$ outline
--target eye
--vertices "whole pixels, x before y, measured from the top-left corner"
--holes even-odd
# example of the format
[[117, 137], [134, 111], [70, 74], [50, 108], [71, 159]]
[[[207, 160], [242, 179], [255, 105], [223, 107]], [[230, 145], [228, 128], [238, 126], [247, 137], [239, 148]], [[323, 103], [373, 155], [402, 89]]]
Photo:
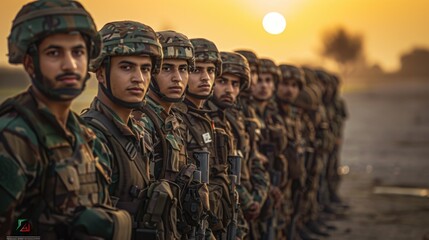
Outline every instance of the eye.
[[55, 49], [50, 49], [52, 50], [48, 50], [46, 53], [46, 55], [51, 57], [55, 57], [59, 56], [60, 53], [59, 50]]
[[222, 85], [227, 83], [227, 81], [223, 78], [219, 78], [218, 81], [219, 84], [223, 84]]
[[167, 72], [171, 71], [171, 67], [169, 66], [162, 66], [162, 71]]
[[208, 70], [207, 68], [207, 72], [210, 74], [216, 73], [215, 72], [215, 68], [209, 68]]
[[72, 52], [74, 56], [78, 57], [86, 55], [86, 50], [84, 49], [74, 49], [76, 50], [72, 50], [74, 51]]
[[237, 82], [233, 82], [232, 85], [234, 87], [239, 87], [240, 86], [240, 82], [236, 81]]
[[193, 73], [195, 73], [196, 74], [201, 72], [201, 69], [199, 68], [194, 68], [192, 72]]
[[183, 72], [187, 72], [188, 70], [188, 66], [180, 66], [179, 69], [179, 71]]
[[151, 72], [152, 68], [151, 66], [143, 66], [142, 68], [141, 66], [141, 71], [144, 73]]
[[133, 68], [133, 66], [128, 64], [123, 64], [125, 65], [121, 65], [120, 68], [121, 69], [124, 71], [131, 71]]

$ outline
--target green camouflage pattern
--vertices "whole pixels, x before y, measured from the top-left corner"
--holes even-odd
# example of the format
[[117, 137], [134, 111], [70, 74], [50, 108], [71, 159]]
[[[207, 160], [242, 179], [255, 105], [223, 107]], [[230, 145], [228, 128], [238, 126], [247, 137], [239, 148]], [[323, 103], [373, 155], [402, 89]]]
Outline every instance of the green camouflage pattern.
[[[183, 128], [182, 120], [174, 111], [166, 112], [164, 108], [151, 98], [146, 95], [146, 104], [144, 107], [155, 114], [157, 118], [153, 119], [144, 113], [139, 120], [143, 123], [145, 131], [144, 139], [147, 144], [152, 147], [152, 157], [153, 161], [150, 162], [150, 176], [152, 180], [165, 179], [172, 181], [174, 181], [181, 168], [187, 164], [186, 142], [183, 138]], [[161, 136], [157, 131], [155, 124], [159, 126], [163, 132]], [[165, 138], [166, 145], [168, 149], [163, 149], [162, 138]], [[168, 156], [163, 156], [165, 152]], [[135, 112], [139, 112], [139, 110], [135, 110]], [[161, 174], [165, 171], [164, 175]]]
[[168, 31], [163, 31], [157, 32], [158, 39], [162, 46], [163, 54], [164, 59], [182, 59], [187, 61], [189, 66], [193, 69], [195, 59], [194, 58], [194, 48], [188, 37], [181, 33], [176, 32], [171, 30], [166, 30]]
[[272, 74], [276, 83], [278, 83], [281, 77], [281, 73], [277, 65], [270, 59], [263, 58], [259, 60], [260, 66], [260, 73], [267, 73]]
[[332, 81], [331, 77], [326, 71], [319, 69], [317, 70], [315, 70], [316, 75], [318, 80], [322, 82], [322, 83], [326, 85], [326, 84], [330, 84]]
[[304, 73], [305, 81], [307, 85], [311, 84], [317, 81], [317, 77], [315, 71], [308, 67], [303, 66], [305, 67], [302, 67], [302, 69]]
[[23, 59], [32, 43], [37, 43], [46, 36], [57, 33], [67, 33], [76, 31], [87, 36], [91, 44], [89, 47], [90, 59], [94, 59], [99, 55], [101, 46], [101, 39], [97, 31], [96, 25], [90, 15], [78, 1], [60, 0], [53, 1], [41, 0], [28, 3], [22, 8], [13, 21], [11, 32], [8, 38], [8, 51], [9, 63], [16, 64], [22, 63]]
[[[96, 138], [94, 133], [84, 125], [75, 113], [70, 112], [66, 123], [66, 127], [70, 134], [66, 134], [51, 111], [42, 103], [35, 100], [30, 90], [8, 100], [20, 104], [25, 104], [26, 111], [31, 113], [31, 120], [12, 109], [0, 115], [0, 134], [2, 138], [0, 145], [0, 197], [0, 226], [6, 226], [6, 228], [0, 228], [0, 235], [5, 236], [4, 230], [13, 229], [12, 225], [16, 224], [16, 218], [28, 217], [29, 212], [40, 223], [56, 225], [70, 222], [76, 209], [83, 206], [90, 207], [96, 204], [106, 204], [110, 203], [107, 186], [110, 181], [111, 170], [109, 165], [111, 156], [107, 148]], [[48, 211], [51, 218], [42, 222], [40, 215], [46, 215]], [[34, 207], [40, 205], [42, 196], [46, 204], [38, 210]], [[48, 169], [57, 173], [55, 174], [46, 174]], [[49, 194], [40, 191], [44, 188]], [[34, 125], [28, 122], [34, 120]], [[74, 154], [74, 151], [79, 151], [79, 154]], [[2, 112], [6, 109], [2, 106]], [[38, 130], [33, 129], [37, 126]], [[41, 136], [42, 133], [48, 133]]]
[[305, 79], [305, 75], [302, 69], [292, 65], [282, 64], [278, 66], [280, 67], [279, 68], [281, 73], [281, 79], [282, 81], [286, 81], [292, 79], [297, 80], [300, 88], [301, 90], [306, 84]]
[[244, 56], [248, 61], [250, 67], [252, 71], [254, 70], [258, 72], [259, 74], [259, 60], [256, 54], [253, 52], [249, 50], [236, 50], [235, 52], [240, 54]]
[[194, 48], [195, 54], [195, 61], [198, 62], [203, 62], [214, 63], [216, 67], [216, 76], [220, 76], [222, 73], [222, 62], [219, 51], [216, 46], [212, 41], [202, 38], [195, 38], [190, 40]]
[[153, 70], [159, 70], [163, 58], [162, 49], [155, 32], [151, 27], [141, 23], [132, 21], [119, 21], [107, 23], [100, 31], [100, 33], [102, 39], [103, 45], [100, 56], [91, 62], [90, 69], [94, 71], [99, 68], [107, 56], [141, 55], [147, 55], [153, 58], [154, 63]]
[[222, 63], [223, 74], [229, 73], [237, 76], [241, 78], [240, 91], [242, 91], [247, 90], [250, 86], [250, 67], [248, 62], [246, 58], [242, 55], [238, 53], [230, 52], [221, 52], [220, 55], [221, 55]]

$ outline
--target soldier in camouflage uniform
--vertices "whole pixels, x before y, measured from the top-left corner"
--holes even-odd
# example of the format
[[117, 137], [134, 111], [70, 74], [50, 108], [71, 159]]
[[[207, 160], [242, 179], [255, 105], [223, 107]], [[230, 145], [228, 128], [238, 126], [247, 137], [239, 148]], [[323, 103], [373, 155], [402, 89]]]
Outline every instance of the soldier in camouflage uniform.
[[127, 211], [119, 211], [109, 206], [110, 202], [108, 190], [110, 179], [109, 152], [77, 115], [69, 110], [72, 102], [83, 90], [88, 76], [88, 61], [97, 57], [100, 52], [101, 42], [95, 25], [91, 17], [81, 4], [75, 1], [36, 1], [25, 5], [15, 18], [9, 38], [9, 62], [15, 64], [23, 64], [32, 81], [31, 87], [25, 92], [4, 102], [0, 108], [0, 197], [0, 235], [19, 234], [21, 220], [28, 221], [31, 230], [29, 234], [39, 236], [43, 239], [129, 239], [131, 235], [131, 219]]
[[[251, 222], [258, 217], [261, 209], [267, 197], [270, 184], [270, 177], [264, 166], [267, 161], [266, 157], [258, 151], [258, 143], [261, 137], [260, 136], [261, 131], [259, 122], [257, 119], [256, 112], [251, 103], [253, 101], [253, 97], [251, 93], [251, 85], [257, 83], [259, 72], [259, 60], [254, 52], [247, 50], [237, 50], [236, 52], [245, 56], [248, 61], [250, 68], [250, 76], [251, 76], [248, 88], [241, 91], [236, 105], [239, 113], [244, 115], [244, 120], [246, 131], [249, 137], [249, 142], [248, 171], [244, 167], [242, 172], [241, 181], [243, 186], [250, 182], [251, 186], [251, 191], [254, 203], [246, 209], [244, 207], [244, 213], [247, 220]], [[251, 228], [251, 233], [254, 239], [258, 239], [261, 237], [254, 232], [255, 228]], [[251, 224], [251, 226], [256, 224]]]
[[[207, 99], [212, 96], [215, 77], [220, 75], [222, 71], [222, 64], [218, 49], [214, 43], [206, 39], [200, 38], [190, 39], [195, 51], [195, 65], [191, 70], [189, 77], [189, 81], [186, 90], [186, 96], [183, 102], [176, 103], [175, 107], [180, 114], [186, 126], [186, 129], [184, 138], [187, 144], [187, 150], [190, 162], [196, 165], [203, 175], [202, 179], [207, 179], [209, 184], [208, 189], [210, 190], [209, 203], [205, 203], [210, 209], [208, 220], [211, 228], [207, 229], [207, 221], [201, 221], [200, 231], [206, 229], [207, 233], [200, 234], [214, 237], [211, 232], [215, 234], [223, 230], [223, 226], [219, 223], [218, 219], [214, 213], [217, 213], [221, 202], [222, 194], [222, 187], [210, 180], [220, 176], [215, 175], [217, 167], [219, 164], [216, 149], [216, 145], [211, 118], [208, 116], [208, 112], [203, 109], [204, 104]], [[203, 152], [209, 152], [208, 167], [205, 169], [201, 169], [207, 166], [205, 163], [201, 163], [197, 155]], [[205, 236], [198, 236], [199, 239]], [[206, 184], [208, 182], [203, 180]]]
[[291, 186], [291, 194], [290, 199], [292, 202], [293, 211], [291, 221], [288, 226], [288, 234], [289, 238], [293, 238], [300, 221], [300, 213], [302, 201], [302, 197], [306, 176], [306, 172], [304, 162], [304, 152], [302, 134], [301, 130], [302, 124], [300, 117], [300, 110], [292, 105], [298, 95], [304, 84], [303, 75], [296, 67], [289, 65], [283, 64], [279, 66], [281, 71], [282, 77], [278, 85], [276, 96], [279, 104], [280, 114], [284, 121], [287, 130], [288, 146], [285, 152], [286, 158], [288, 159], [289, 179]]
[[257, 80], [252, 86], [252, 94], [254, 101], [254, 106], [261, 128], [261, 138], [258, 145], [259, 151], [264, 154], [267, 159], [265, 166], [269, 173], [271, 183], [269, 196], [262, 209], [259, 217], [260, 221], [260, 231], [263, 237], [269, 239], [284, 239], [284, 234], [281, 229], [285, 229], [287, 220], [285, 194], [288, 190], [287, 181], [288, 172], [286, 159], [283, 153], [285, 151], [287, 142], [286, 135], [286, 131], [283, 121], [279, 116], [277, 104], [273, 100], [275, 87], [280, 79], [280, 73], [278, 68], [272, 60], [268, 59], [259, 59], [260, 67], [259, 75]]
[[336, 140], [335, 132], [337, 128], [337, 124], [334, 120], [335, 114], [335, 110], [332, 98], [333, 93], [332, 82], [331, 76], [324, 70], [319, 69], [315, 71], [316, 75], [316, 79], [318, 83], [321, 88], [321, 110], [322, 118], [325, 123], [326, 127], [326, 132], [325, 130], [322, 143], [323, 149], [322, 153], [323, 155], [323, 168], [319, 192], [319, 202], [324, 212], [331, 213], [329, 214], [336, 213], [331, 204], [331, 193], [333, 189], [331, 180], [332, 172], [337, 170], [333, 169], [335, 164], [334, 153], [333, 153], [335, 148]]
[[[288, 147], [285, 154], [289, 164], [289, 176], [291, 181], [293, 206], [294, 210], [292, 216], [292, 221], [289, 230], [293, 232], [295, 226], [303, 239], [311, 239], [309, 233], [313, 230], [320, 235], [326, 235], [328, 234], [316, 228], [306, 229], [303, 212], [307, 212], [308, 201], [307, 192], [310, 186], [307, 186], [308, 181], [307, 170], [305, 162], [307, 161], [305, 148], [307, 147], [304, 137], [311, 137], [302, 133], [304, 127], [302, 122], [303, 110], [294, 105], [295, 100], [303, 89], [305, 84], [305, 78], [303, 70], [293, 65], [280, 65], [282, 76], [282, 80], [278, 86], [277, 91], [277, 97], [280, 107], [280, 112], [285, 122], [288, 135]], [[306, 134], [316, 133], [310, 129], [312, 126], [308, 126]], [[304, 123], [309, 125], [309, 122]]]
[[[319, 188], [320, 177], [323, 166], [323, 162], [320, 157], [320, 142], [317, 138], [317, 131], [320, 131], [320, 115], [318, 111], [320, 102], [318, 98], [320, 94], [315, 87], [311, 79], [307, 84], [306, 78], [307, 80], [309, 78], [303, 70], [293, 66], [290, 68], [293, 76], [294, 74], [298, 80], [303, 81], [304, 85], [293, 104], [298, 107], [301, 117], [302, 136], [304, 144], [304, 157], [306, 173], [305, 183], [302, 202], [301, 213], [301, 219], [300, 223], [303, 230], [305, 229], [307, 232], [323, 236], [328, 236], [328, 233], [322, 229], [321, 225], [317, 223], [319, 212], [319, 205], [317, 199], [317, 195]], [[302, 232], [301, 235], [306, 234]]]
[[331, 180], [332, 189], [330, 198], [333, 203], [341, 203], [341, 199], [339, 197], [337, 192], [340, 182], [340, 176], [338, 170], [340, 163], [340, 152], [342, 144], [343, 139], [344, 123], [348, 117], [348, 113], [346, 105], [344, 99], [339, 95], [340, 81], [339, 77], [335, 75], [332, 75], [333, 85], [334, 90], [333, 93], [333, 98], [335, 113], [335, 117], [334, 117], [337, 127], [334, 133], [336, 137], [336, 143], [334, 149], [334, 153], [335, 163], [333, 164], [333, 168], [336, 171], [332, 171]]
[[[170, 223], [156, 222], [149, 224], [143, 221], [144, 216], [149, 214], [144, 208], [144, 200], [143, 192], [150, 184], [148, 154], [143, 138], [144, 129], [142, 123], [133, 119], [131, 115], [132, 109], [139, 108], [150, 84], [151, 74], [159, 71], [162, 59], [162, 50], [154, 30], [150, 27], [141, 23], [130, 21], [120, 21], [106, 24], [100, 31], [103, 43], [103, 48], [100, 56], [92, 62], [91, 69], [96, 75], [99, 85], [98, 94], [82, 117], [90, 124], [97, 135], [109, 148], [114, 156], [112, 163], [112, 183], [109, 188], [111, 197], [117, 207], [128, 211], [133, 218], [134, 223], [133, 238], [138, 239], [147, 238], [156, 239], [156, 230], [153, 226], [158, 229], [158, 239], [168, 239], [172, 230], [167, 228]], [[159, 203], [157, 208], [161, 208], [160, 215], [164, 210], [165, 206]]]
[[[215, 79], [214, 91], [212, 98], [206, 102], [205, 107], [208, 110], [214, 126], [214, 135], [216, 147], [217, 160], [218, 164], [211, 174], [213, 177], [210, 181], [222, 187], [221, 203], [218, 210], [215, 214], [220, 221], [218, 222], [223, 229], [216, 236], [217, 239], [232, 239], [236, 236], [240, 238], [245, 234], [243, 226], [241, 226], [237, 235], [238, 221], [239, 215], [238, 194], [236, 190], [236, 183], [238, 183], [238, 176], [232, 172], [234, 166], [229, 164], [229, 160], [233, 157], [241, 157], [237, 154], [234, 136], [230, 122], [227, 121], [226, 114], [226, 109], [232, 106], [236, 100], [240, 90], [241, 86], [247, 84], [244, 77], [239, 77], [230, 73], [223, 73]], [[227, 69], [232, 66], [223, 64], [222, 69]], [[237, 66], [238, 69], [243, 71], [246, 69], [242, 66]], [[226, 55], [221, 52], [221, 57]]]
[[[237, 236], [241, 239], [247, 235], [248, 231], [248, 225], [243, 214], [243, 209], [250, 210], [248, 209], [259, 211], [259, 204], [253, 200], [252, 191], [249, 180], [249, 170], [248, 161], [250, 153], [250, 146], [249, 137], [246, 131], [245, 126], [244, 117], [241, 112], [237, 109], [238, 97], [241, 91], [243, 91], [249, 88], [250, 78], [250, 68], [246, 58], [238, 53], [228, 52], [221, 52], [223, 74], [219, 77], [223, 78], [233, 77], [238, 79], [240, 83], [239, 90], [238, 92], [232, 91], [231, 95], [234, 100], [229, 108], [225, 109], [226, 119], [230, 125], [234, 139], [234, 146], [237, 150], [237, 160], [239, 159], [240, 163], [230, 161], [235, 158], [229, 158], [228, 162], [231, 174], [235, 175], [238, 179], [236, 188], [239, 198], [240, 206], [238, 220], [238, 229]], [[241, 178], [244, 175], [246, 179]]]
[[[162, 45], [163, 57], [163, 63], [159, 72], [155, 75], [150, 84], [150, 89], [148, 94], [145, 99], [146, 105], [133, 112], [137, 116], [142, 115], [141, 121], [144, 122], [146, 134], [145, 138], [152, 148], [153, 159], [150, 163], [150, 174], [152, 179], [163, 179], [168, 181], [179, 190], [178, 200], [177, 227], [183, 238], [187, 238], [192, 230], [192, 222], [194, 217], [190, 214], [193, 210], [188, 208], [193, 204], [187, 204], [184, 198], [188, 195], [189, 186], [193, 180], [193, 176], [196, 166], [189, 163], [184, 136], [184, 125], [178, 113], [173, 110], [173, 104], [180, 102], [184, 99], [184, 95], [188, 80], [190, 71], [194, 66], [194, 50], [192, 45], [188, 38], [183, 34], [172, 31], [163, 31], [157, 33], [159, 41]], [[195, 213], [201, 213], [201, 209], [197, 209]], [[195, 205], [200, 208], [202, 205]], [[200, 215], [195, 217], [199, 219]]]

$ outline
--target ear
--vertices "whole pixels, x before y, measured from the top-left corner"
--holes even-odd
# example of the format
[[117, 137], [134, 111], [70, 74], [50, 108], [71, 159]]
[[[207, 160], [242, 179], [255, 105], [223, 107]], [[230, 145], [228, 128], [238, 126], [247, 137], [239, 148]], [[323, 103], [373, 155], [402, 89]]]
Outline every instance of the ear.
[[26, 72], [33, 78], [35, 74], [35, 68], [34, 64], [33, 59], [29, 54], [24, 55], [23, 64]]
[[100, 83], [104, 85], [106, 82], [105, 75], [106, 77], [105, 73], [105, 69], [102, 65], [102, 67], [99, 67], [96, 72], [96, 78], [98, 81]]

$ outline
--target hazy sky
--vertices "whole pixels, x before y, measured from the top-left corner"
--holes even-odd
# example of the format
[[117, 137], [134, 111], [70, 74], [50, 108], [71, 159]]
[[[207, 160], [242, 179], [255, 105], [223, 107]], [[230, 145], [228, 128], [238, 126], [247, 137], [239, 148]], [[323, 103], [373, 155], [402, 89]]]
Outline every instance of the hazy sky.
[[[186, 34], [189, 38], [198, 37], [203, 37], [214, 41], [220, 50], [229, 51], [241, 48], [253, 49], [259, 56], [272, 58], [276, 63], [301, 63], [306, 62], [326, 65], [330, 62], [321, 62], [318, 52], [321, 47], [321, 36], [324, 31], [339, 26], [345, 27], [349, 32], [360, 34], [364, 37], [365, 52], [370, 63], [380, 63], [385, 70], [394, 70], [399, 67], [399, 55], [410, 51], [413, 47], [418, 46], [429, 48], [429, 0], [273, 0], [155, 0], [83, 0], [82, 3], [92, 15], [99, 29], [107, 22], [119, 20], [135, 20], [152, 26], [156, 31], [170, 29]], [[7, 64], [7, 37], [10, 31], [12, 21], [21, 6], [30, 1], [16, 0], [10, 1], [4, 0], [0, 3], [0, 65]], [[271, 35], [265, 32], [262, 26], [262, 17], [270, 11], [277, 11], [285, 16], [287, 23], [286, 29], [281, 35]]]

